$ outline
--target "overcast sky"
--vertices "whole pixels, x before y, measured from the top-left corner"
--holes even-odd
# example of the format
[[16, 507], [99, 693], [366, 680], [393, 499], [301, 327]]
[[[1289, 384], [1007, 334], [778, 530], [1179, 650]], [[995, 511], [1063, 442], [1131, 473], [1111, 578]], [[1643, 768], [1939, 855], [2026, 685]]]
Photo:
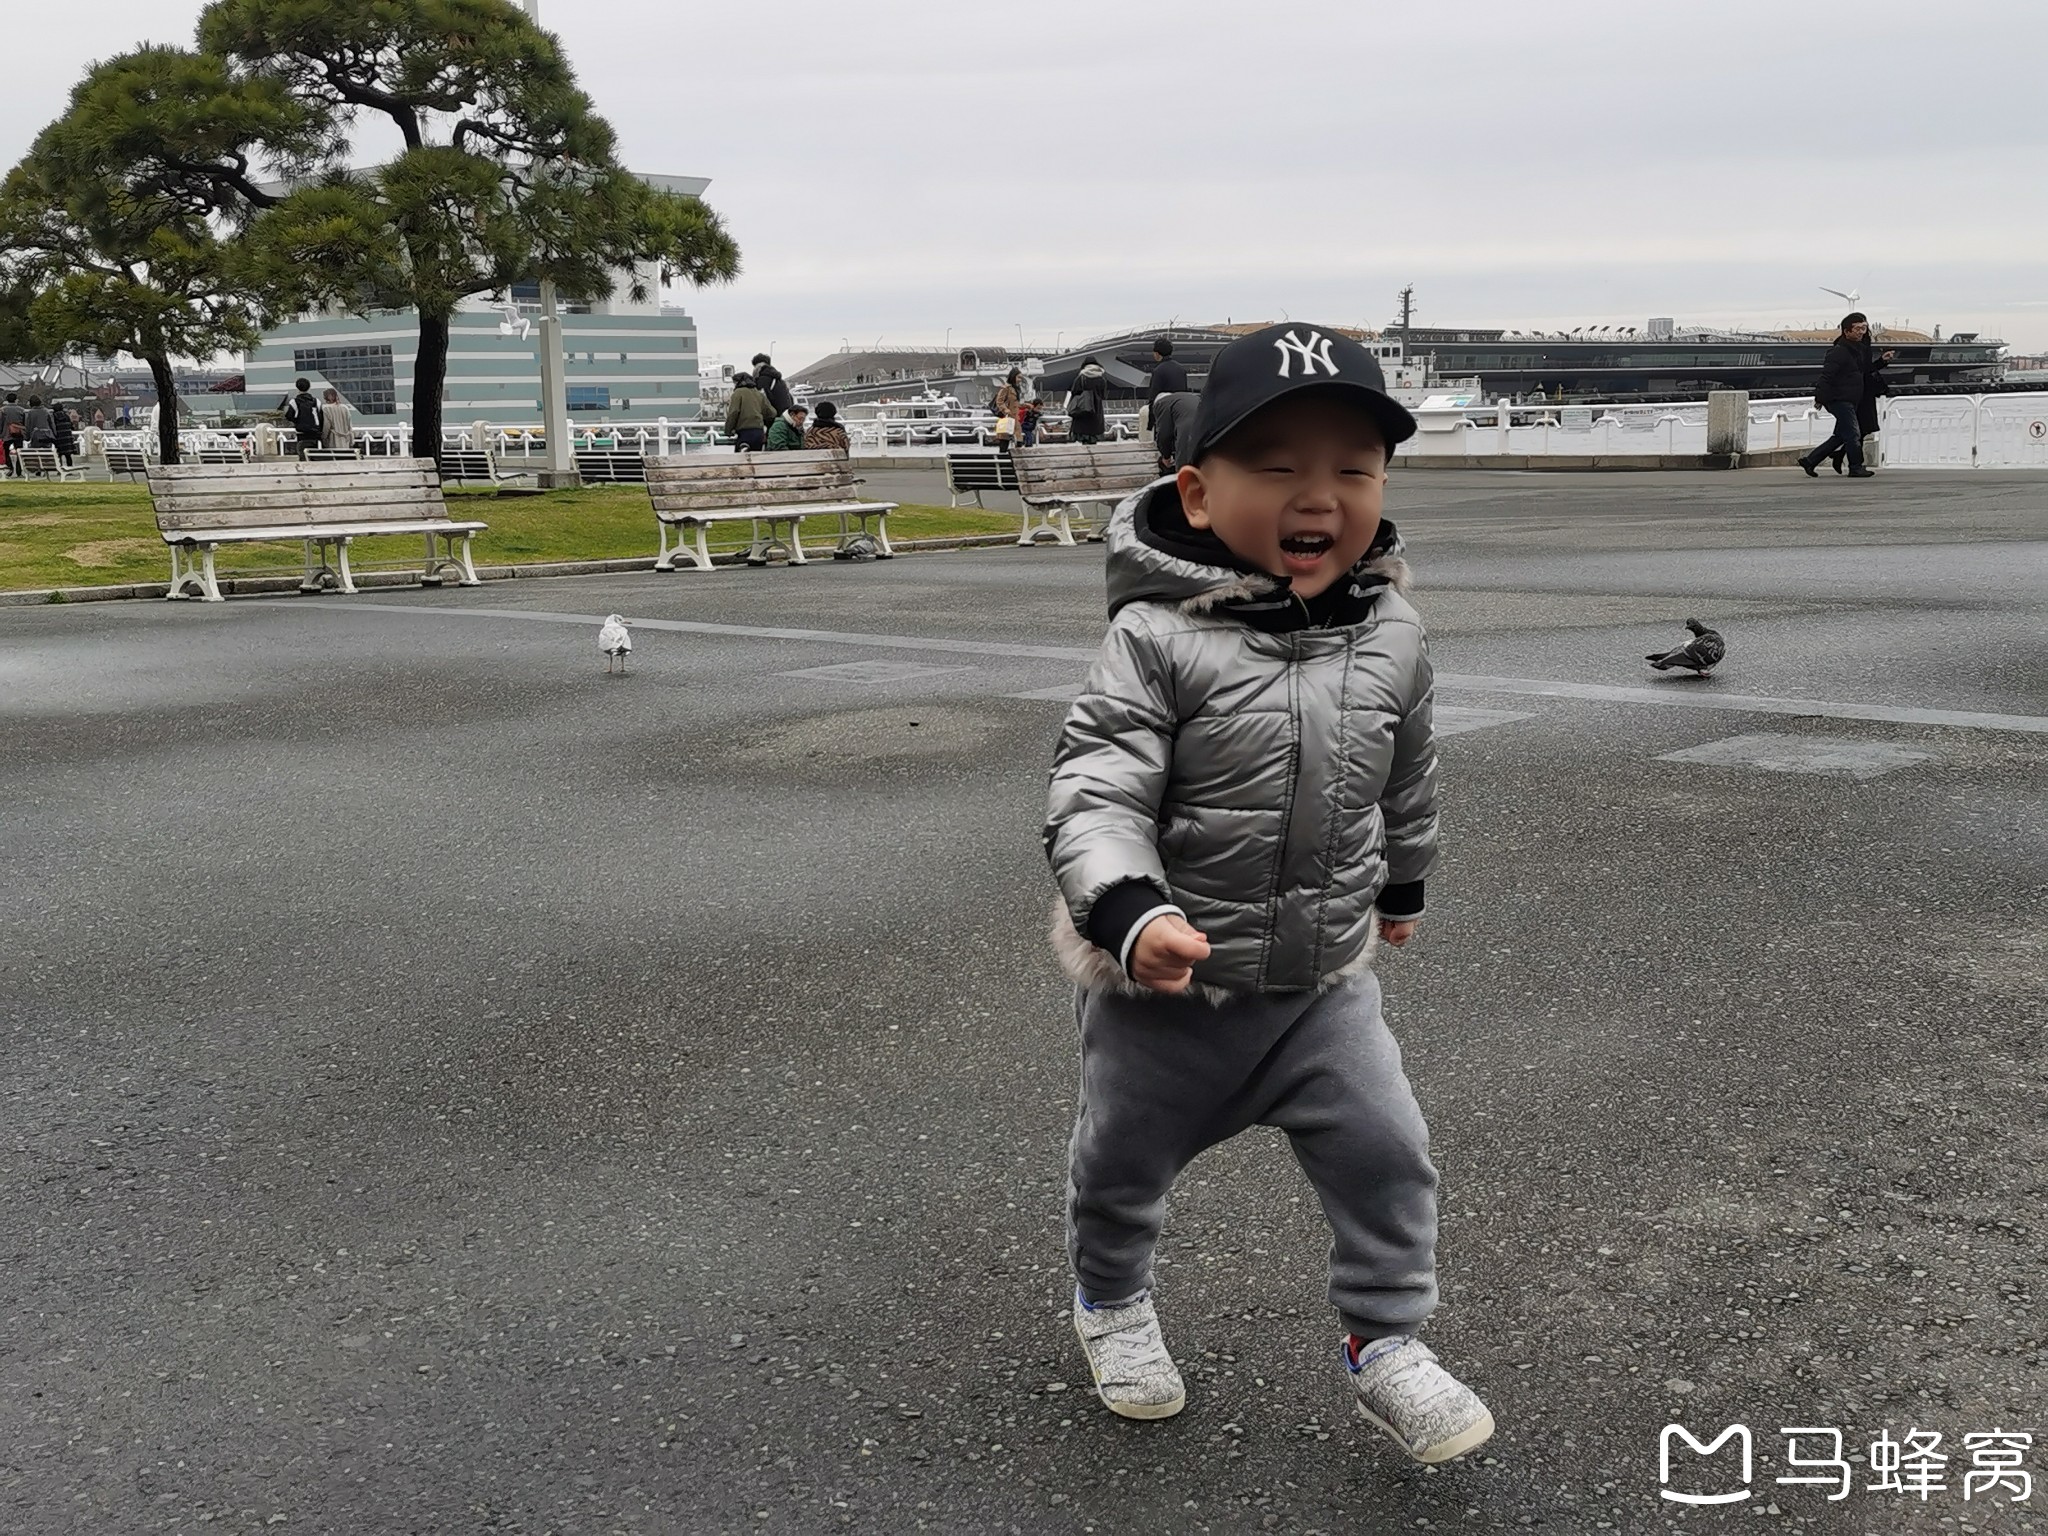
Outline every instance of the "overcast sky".
[[[848, 342], [1048, 341], [1169, 320], [1300, 318], [1379, 326], [1413, 282], [1419, 323], [1524, 326], [1639, 324], [1651, 314], [1710, 324], [1831, 324], [1845, 307], [1820, 286], [1856, 291], [1880, 321], [2000, 334], [2024, 350], [2048, 350], [2048, 116], [2040, 111], [2048, 16], [2043, 0], [1862, 0], [1846, 7], [1738, 0], [1709, 5], [1620, 0], [1465, 0], [1455, 7], [1354, 0], [970, 3], [913, 0], [743, 6], [695, 0], [542, 0], [543, 22], [557, 32], [636, 170], [702, 175], [743, 251], [744, 273], [729, 287], [680, 295], [700, 320], [705, 355], [737, 361], [770, 346], [787, 369]], [[12, 164], [88, 62], [148, 41], [189, 43], [199, 0], [98, 0], [90, 7], [24, 9], [8, 30], [9, 88], [0, 98], [0, 157]]]

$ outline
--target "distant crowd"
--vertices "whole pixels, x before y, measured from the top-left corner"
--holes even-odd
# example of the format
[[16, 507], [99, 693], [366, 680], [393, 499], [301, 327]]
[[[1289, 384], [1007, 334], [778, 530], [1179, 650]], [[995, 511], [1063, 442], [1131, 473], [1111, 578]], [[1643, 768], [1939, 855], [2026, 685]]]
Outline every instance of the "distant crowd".
[[78, 448], [78, 435], [83, 422], [75, 410], [47, 405], [40, 394], [31, 394], [24, 405], [18, 391], [9, 391], [0, 405], [0, 461], [9, 477], [19, 478], [25, 473], [21, 455], [24, 449], [45, 449], [53, 451], [68, 469], [73, 464]]
[[781, 451], [801, 449], [851, 451], [850, 437], [838, 419], [838, 406], [830, 400], [819, 402], [814, 413], [795, 400], [784, 377], [766, 353], [753, 356], [750, 371], [736, 374], [723, 427], [734, 439], [737, 452]]

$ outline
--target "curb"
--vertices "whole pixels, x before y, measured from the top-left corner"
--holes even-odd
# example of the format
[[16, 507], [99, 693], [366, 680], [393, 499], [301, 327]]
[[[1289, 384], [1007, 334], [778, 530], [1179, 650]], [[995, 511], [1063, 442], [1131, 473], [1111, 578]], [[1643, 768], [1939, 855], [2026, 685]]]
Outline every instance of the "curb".
[[[43, 605], [165, 598], [170, 590], [169, 582], [0, 592], [0, 607]], [[477, 566], [477, 574], [484, 582], [653, 571], [655, 556], [620, 559], [554, 562], [523, 565]], [[1016, 538], [1006, 535], [973, 535], [892, 541], [896, 551], [914, 553], [1016, 545]], [[222, 578], [219, 583], [223, 594], [240, 596], [298, 593], [301, 578], [296, 575]], [[371, 571], [356, 574], [356, 586], [362, 590], [404, 588], [419, 584], [410, 571]], [[714, 566], [742, 566], [741, 554], [714, 554]], [[833, 564], [829, 559], [812, 563]]]

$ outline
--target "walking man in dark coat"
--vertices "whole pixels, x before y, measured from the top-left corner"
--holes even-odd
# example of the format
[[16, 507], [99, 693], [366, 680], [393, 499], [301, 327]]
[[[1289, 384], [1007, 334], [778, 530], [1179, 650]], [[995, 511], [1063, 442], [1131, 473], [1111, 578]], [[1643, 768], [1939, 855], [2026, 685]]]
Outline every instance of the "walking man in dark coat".
[[1835, 429], [1831, 437], [1799, 460], [1800, 466], [1809, 477], [1817, 477], [1817, 463], [1839, 451], [1846, 454], [1851, 478], [1868, 478], [1873, 474], [1864, 465], [1858, 410], [1864, 397], [1866, 377], [1893, 359], [1890, 351], [1873, 360], [1869, 338], [1869, 322], [1863, 312], [1852, 312], [1841, 321], [1840, 330], [1825, 359], [1814, 401], [1834, 417]]
[[752, 361], [755, 386], [765, 394], [777, 417], [788, 412], [795, 402], [784, 376], [773, 365], [767, 354], [756, 354]]

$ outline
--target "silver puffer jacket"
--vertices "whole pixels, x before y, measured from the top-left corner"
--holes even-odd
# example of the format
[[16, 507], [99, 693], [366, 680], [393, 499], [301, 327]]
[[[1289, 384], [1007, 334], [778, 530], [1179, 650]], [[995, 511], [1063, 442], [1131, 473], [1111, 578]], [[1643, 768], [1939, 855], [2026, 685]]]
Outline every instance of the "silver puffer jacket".
[[1386, 885], [1424, 880], [1438, 852], [1432, 675], [1421, 618], [1401, 594], [1408, 575], [1395, 542], [1352, 575], [1355, 623], [1277, 631], [1246, 621], [1255, 612], [1298, 603], [1281, 579], [1181, 557], [1139, 532], [1141, 503], [1154, 496], [1177, 497], [1163, 481], [1119, 506], [1107, 533], [1111, 630], [1060, 736], [1050, 786], [1045, 845], [1060, 892], [1052, 939], [1068, 974], [1085, 985], [1136, 989], [1115, 957], [1086, 938], [1095, 901], [1125, 881], [1143, 881], [1185, 912], [1213, 949], [1193, 975], [1204, 994], [1320, 990], [1370, 962], [1375, 898]]

